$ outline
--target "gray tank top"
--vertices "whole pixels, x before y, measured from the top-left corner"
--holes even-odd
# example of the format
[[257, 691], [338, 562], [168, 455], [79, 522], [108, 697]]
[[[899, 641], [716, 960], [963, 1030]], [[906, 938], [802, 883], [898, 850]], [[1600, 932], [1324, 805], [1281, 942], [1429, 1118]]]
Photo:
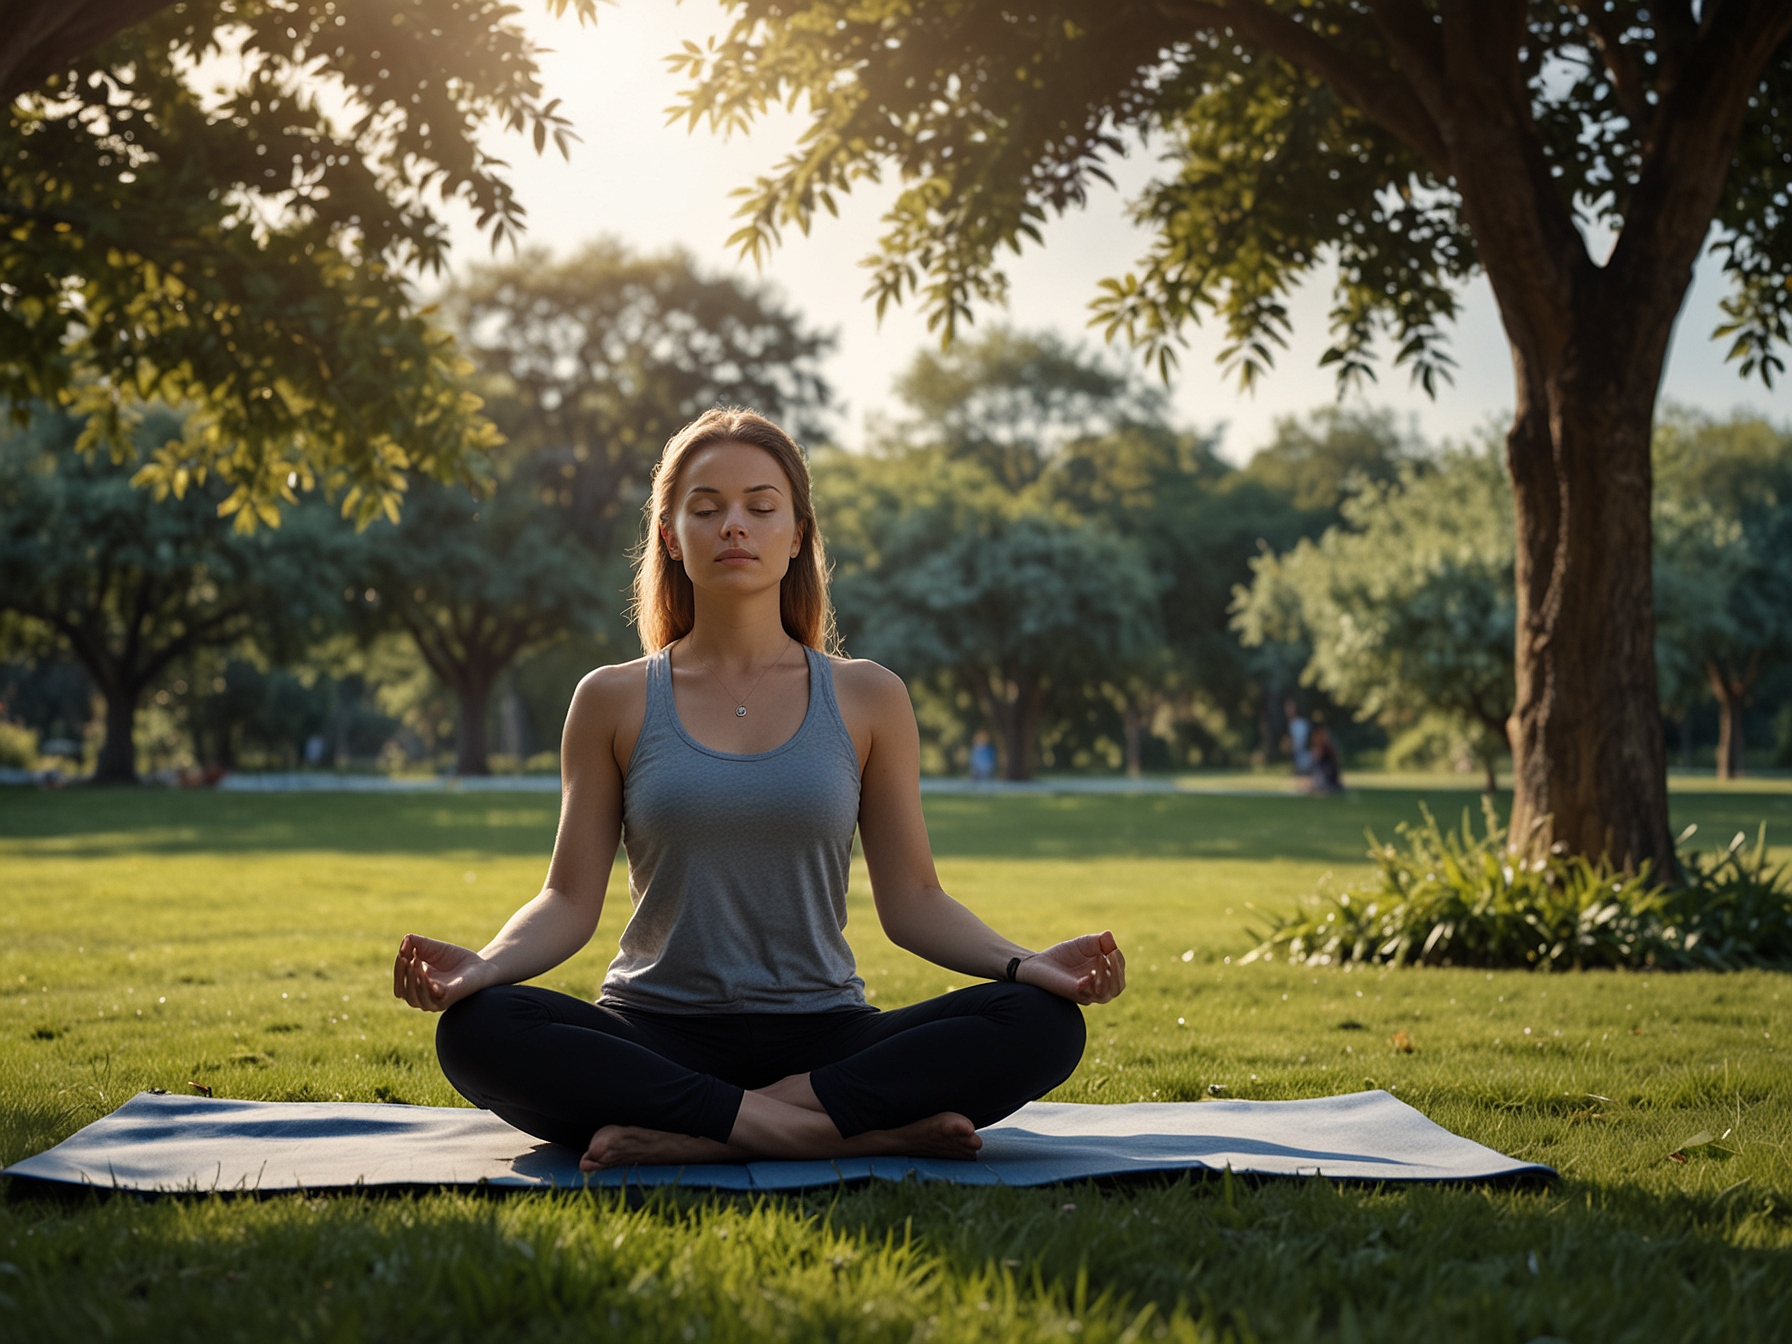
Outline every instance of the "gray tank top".
[[857, 754], [836, 702], [829, 659], [807, 648], [810, 695], [804, 720], [790, 740], [768, 753], [736, 754], [712, 750], [691, 738], [677, 717], [667, 649], [648, 658], [645, 717], [623, 781], [623, 827], [633, 911], [602, 986], [601, 1001], [670, 1013], [809, 1012], [864, 1006], [863, 983], [843, 934], [852, 843], [861, 795]]

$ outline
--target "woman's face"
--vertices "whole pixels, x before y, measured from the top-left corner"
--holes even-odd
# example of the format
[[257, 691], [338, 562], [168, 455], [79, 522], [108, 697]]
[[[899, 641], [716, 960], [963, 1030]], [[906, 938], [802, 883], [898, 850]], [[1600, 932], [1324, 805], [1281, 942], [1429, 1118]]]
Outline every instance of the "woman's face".
[[729, 441], [701, 448], [683, 466], [673, 495], [670, 525], [662, 524], [662, 536], [674, 561], [680, 561], [695, 587], [715, 591], [752, 592], [779, 585], [801, 545], [803, 531], [795, 518], [790, 481], [775, 456], [751, 444]]

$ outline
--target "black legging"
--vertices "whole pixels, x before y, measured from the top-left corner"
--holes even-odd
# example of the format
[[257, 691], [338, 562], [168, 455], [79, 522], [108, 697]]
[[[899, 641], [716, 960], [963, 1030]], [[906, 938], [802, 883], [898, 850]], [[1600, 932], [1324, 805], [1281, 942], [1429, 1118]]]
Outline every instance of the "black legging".
[[728, 1141], [745, 1089], [763, 1087], [792, 1074], [809, 1072], [812, 1089], [843, 1137], [898, 1127], [943, 1111], [962, 1113], [978, 1127], [992, 1124], [1066, 1080], [1081, 1057], [1086, 1031], [1077, 1005], [1032, 986], [1002, 982], [982, 984], [889, 1012], [866, 1007], [814, 1013], [665, 1014], [586, 1001], [531, 986], [485, 988], [446, 1010], [437, 1029], [437, 1050], [446, 1077], [464, 1097], [532, 1135], [581, 1149], [604, 1124], [629, 1125]]

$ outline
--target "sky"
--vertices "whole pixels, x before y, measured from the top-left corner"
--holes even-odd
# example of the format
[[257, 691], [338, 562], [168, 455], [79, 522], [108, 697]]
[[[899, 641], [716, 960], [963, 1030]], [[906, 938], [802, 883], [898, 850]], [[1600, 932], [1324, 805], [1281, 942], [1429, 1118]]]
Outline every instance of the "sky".
[[[663, 58], [688, 40], [700, 43], [726, 26], [715, 0], [626, 0], [603, 9], [595, 27], [547, 16], [542, 0], [523, 0], [525, 24], [544, 47], [543, 82], [581, 138], [567, 161], [551, 148], [541, 157], [519, 136], [487, 132], [491, 149], [507, 160], [529, 218], [526, 242], [564, 254], [606, 233], [644, 252], [681, 244], [707, 269], [766, 281], [813, 325], [838, 337], [825, 371], [837, 394], [836, 437], [849, 448], [863, 442], [868, 415], [900, 416], [890, 385], [921, 347], [938, 344], [913, 305], [876, 317], [860, 262], [872, 249], [894, 186], [857, 190], [843, 202], [840, 218], [821, 217], [808, 238], [792, 231], [760, 272], [725, 245], [735, 228], [733, 191], [770, 169], [797, 141], [801, 118], [778, 113], [732, 139], [666, 122], [683, 80], [668, 71]], [[1140, 147], [1109, 167], [1117, 186], [1095, 190], [1086, 206], [1048, 225], [1042, 244], [1011, 260], [1009, 305], [979, 313], [977, 325], [1003, 321], [1027, 330], [1050, 330], [1101, 349], [1101, 334], [1086, 327], [1099, 280], [1125, 272], [1145, 250], [1149, 236], [1128, 218], [1125, 205], [1158, 170], [1151, 150]], [[1317, 362], [1326, 345], [1331, 276], [1323, 266], [1289, 303], [1295, 337], [1254, 393], [1241, 392], [1213, 360], [1223, 341], [1216, 325], [1193, 329], [1170, 393], [1174, 416], [1186, 428], [1222, 431], [1222, 452], [1239, 462], [1270, 440], [1276, 419], [1336, 401], [1336, 382]], [[1489, 288], [1483, 279], [1467, 287], [1452, 335], [1456, 380], [1431, 400], [1383, 357], [1380, 378], [1359, 401], [1392, 408], [1428, 440], [1464, 439], [1506, 419], [1514, 401], [1510, 358]], [[1726, 287], [1715, 262], [1702, 262], [1678, 323], [1664, 384], [1664, 398], [1719, 415], [1740, 407], [1792, 422], [1792, 389], [1743, 382], [1711, 336]], [[491, 257], [490, 248], [465, 211], [450, 211], [457, 266]], [[1112, 356], [1138, 361], [1123, 345]]]

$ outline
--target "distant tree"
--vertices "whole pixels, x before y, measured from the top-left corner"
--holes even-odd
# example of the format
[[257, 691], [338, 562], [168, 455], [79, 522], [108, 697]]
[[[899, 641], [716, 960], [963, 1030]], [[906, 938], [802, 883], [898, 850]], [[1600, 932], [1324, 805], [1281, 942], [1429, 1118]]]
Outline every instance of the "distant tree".
[[418, 485], [397, 525], [376, 524], [364, 537], [356, 567], [357, 581], [345, 595], [367, 624], [395, 624], [406, 632], [429, 667], [454, 696], [458, 706], [455, 771], [462, 776], [489, 774], [487, 721], [491, 696], [501, 676], [520, 656], [572, 633], [593, 630], [617, 613], [627, 575], [617, 556], [603, 556], [562, 525], [540, 498], [536, 463], [499, 461], [496, 487], [482, 499], [434, 482]]
[[[1279, 529], [1267, 523], [1258, 533], [1253, 555], [1286, 551], [1301, 537], [1316, 538], [1343, 520], [1342, 504], [1367, 488], [1397, 482], [1403, 466], [1426, 455], [1426, 446], [1402, 431], [1392, 411], [1364, 406], [1331, 405], [1276, 418], [1272, 440], [1254, 453], [1233, 485], [1241, 491], [1248, 483], [1287, 515]], [[1251, 674], [1261, 750], [1266, 757], [1275, 754], [1286, 728], [1283, 707], [1313, 655], [1304, 637], [1285, 643], [1272, 639], [1240, 648], [1239, 655]], [[1251, 580], [1248, 572], [1229, 578], [1224, 608], [1229, 633], [1232, 589]], [[1310, 710], [1345, 709], [1323, 693]], [[1345, 730], [1345, 715], [1335, 715], [1331, 725], [1334, 738]]]
[[762, 290], [735, 279], [705, 276], [682, 251], [642, 257], [604, 240], [559, 263], [537, 252], [503, 265], [477, 267], [447, 303], [480, 367], [490, 410], [509, 440], [488, 457], [494, 485], [479, 495], [433, 483], [418, 486], [397, 525], [378, 524], [366, 535], [360, 610], [400, 625], [459, 704], [456, 773], [477, 776], [489, 772], [487, 723], [492, 690], [516, 660], [572, 634], [618, 633], [627, 580], [626, 549], [638, 539], [639, 512], [660, 447], [675, 430], [713, 404], [748, 404], [771, 416], [804, 418], [826, 406], [828, 391], [816, 368], [828, 343]]
[[951, 457], [979, 462], [1009, 490], [1018, 490], [1036, 481], [1054, 455], [1070, 442], [1116, 431], [1128, 425], [1162, 425], [1166, 411], [1162, 394], [1140, 384], [1134, 375], [1046, 333], [1025, 333], [1000, 326], [977, 338], [958, 342], [940, 352], [922, 350], [895, 382], [895, 393], [912, 414], [899, 431], [907, 443], [939, 445]]
[[1792, 438], [1758, 418], [1738, 415], [1724, 422], [1685, 412], [1673, 412], [1658, 427], [1654, 460], [1656, 491], [1656, 581], [1660, 627], [1660, 661], [1665, 697], [1688, 701], [1697, 685], [1709, 690], [1719, 709], [1718, 777], [1739, 778], [1744, 769], [1743, 711], [1763, 672], [1792, 653]]
[[799, 436], [814, 432], [831, 394], [818, 369], [833, 340], [814, 331], [766, 290], [733, 277], [705, 274], [683, 250], [639, 255], [614, 239], [602, 239], [559, 261], [538, 250], [501, 265], [474, 266], [444, 302], [480, 370], [487, 411], [511, 441], [504, 455], [534, 464], [541, 501], [603, 555], [636, 541], [637, 511], [647, 495], [652, 467], [670, 434], [711, 406], [737, 403], [789, 421]]
[[[524, 216], [499, 161], [477, 143], [482, 127], [531, 131], [538, 152], [551, 137], [565, 151], [571, 128], [539, 86], [537, 55], [508, 0], [466, 0], [423, 8], [412, 0], [189, 0], [167, 7], [152, 0], [17, 0], [0, 35], [0, 84], [9, 107], [0, 124], [0, 399], [70, 404], [86, 417], [82, 444], [135, 445], [132, 424], [152, 400], [192, 407], [195, 432], [148, 445], [141, 481], [175, 495], [207, 475], [230, 485], [222, 501], [244, 527], [278, 520], [278, 505], [315, 486], [330, 490], [361, 521], [396, 510], [410, 476], [461, 477], [493, 432], [460, 380], [465, 364], [413, 298], [413, 276], [441, 268], [449, 240], [437, 201], [464, 205], [497, 243], [515, 236]], [[583, 19], [594, 14], [596, 0], [570, 0]]]
[[770, 108], [803, 107], [809, 126], [793, 151], [746, 192], [740, 246], [759, 254], [863, 181], [901, 180], [870, 269], [880, 306], [914, 294], [947, 335], [1007, 289], [999, 257], [1040, 239], [1043, 221], [1082, 203], [1129, 131], [1150, 135], [1166, 166], [1132, 207], [1154, 235], [1138, 268], [1103, 282], [1098, 318], [1167, 369], [1190, 322], [1216, 316], [1228, 337], [1220, 356], [1248, 386], [1260, 379], [1291, 330], [1288, 294], [1317, 267], [1337, 265], [1329, 362], [1346, 381], [1371, 376], [1378, 341], [1429, 390], [1450, 372], [1442, 333], [1458, 311], [1461, 282], [1480, 271], [1489, 279], [1513, 356], [1517, 406], [1506, 449], [1514, 483], [1517, 592], [1513, 834], [1675, 873], [1653, 655], [1650, 463], [1652, 414], [1670, 340], [1699, 256], [1714, 245], [1732, 285], [1723, 329], [1743, 374], [1775, 375], [1792, 322], [1792, 240], [1784, 204], [1792, 179], [1785, 110], [1792, 93], [1792, 7], [1783, 0], [1439, 0], [1014, 0], [1010, 3], [842, 6], [831, 0], [734, 0], [730, 34], [672, 58], [692, 81], [679, 110], [737, 133]]
[[[85, 668], [105, 702], [106, 730], [95, 773], [97, 783], [135, 783], [133, 725], [144, 691], [169, 665], [201, 648], [233, 645], [252, 635], [276, 647], [294, 643], [316, 624], [332, 617], [333, 536], [342, 527], [329, 511], [297, 510], [289, 526], [244, 537], [218, 512], [226, 490], [217, 480], [194, 485], [180, 498], [157, 502], [130, 483], [130, 466], [72, 451], [81, 424], [55, 411], [42, 411], [25, 429], [0, 441], [0, 605], [21, 617], [43, 651], [62, 648]], [[162, 411], [144, 426], [145, 434], [178, 435], [178, 416]]]
[[1051, 498], [1137, 545], [1155, 582], [1157, 622], [1165, 640], [1160, 654], [1103, 689], [1121, 717], [1125, 759], [1130, 773], [1140, 770], [1144, 730], [1186, 726], [1198, 733], [1208, 760], [1229, 750], [1204, 723], [1255, 720], [1265, 696], [1252, 650], [1242, 649], [1230, 626], [1229, 607], [1233, 588], [1250, 580], [1250, 563], [1262, 547], [1287, 548], [1302, 534], [1305, 517], [1284, 494], [1218, 458], [1211, 440], [1150, 425], [1135, 425], [1100, 436], [1073, 441], [1054, 460], [1041, 485]]
[[[1087, 469], [1089, 443], [1148, 438], [1155, 442], [1175, 439], [1165, 424], [1166, 403], [1161, 393], [1142, 384], [1137, 376], [1048, 332], [1025, 332], [1002, 326], [939, 351], [920, 350], [893, 388], [908, 415], [886, 428], [881, 453], [975, 466], [972, 479], [986, 478], [1012, 497], [1057, 498], [1057, 489], [1045, 480], [1078, 453]], [[1081, 692], [1111, 703], [1122, 719], [1128, 769], [1137, 769], [1142, 727], [1160, 704], [1173, 697], [1177, 669], [1156, 654], [1127, 662], [1124, 678], [1101, 686], [1057, 684], [1049, 700], [1061, 710]], [[978, 700], [978, 714], [1006, 745], [1008, 738], [987, 704]], [[1037, 755], [1039, 728], [1030, 729], [1028, 752]], [[1085, 468], [1078, 477], [1087, 485], [1091, 475]]]
[[841, 565], [835, 587], [844, 641], [853, 654], [878, 660], [909, 679], [943, 676], [971, 698], [999, 744], [1005, 777], [1024, 781], [1036, 769], [1040, 728], [1058, 698], [1078, 687], [1116, 679], [1149, 660], [1161, 646], [1153, 580], [1137, 547], [1107, 531], [1002, 488], [979, 465], [941, 461], [936, 451], [860, 468], [882, 474], [894, 507], [871, 508], [856, 520], [865, 529], [863, 561]]
[[1423, 454], [1422, 446], [1400, 431], [1392, 410], [1324, 405], [1302, 417], [1278, 416], [1271, 441], [1251, 456], [1243, 475], [1280, 495], [1310, 519], [1314, 536], [1338, 519], [1338, 509], [1347, 498], [1369, 486], [1396, 482], [1404, 464]]
[[1507, 747], [1507, 723], [1514, 703], [1512, 633], [1516, 616], [1511, 577], [1514, 557], [1508, 482], [1501, 464], [1489, 453], [1457, 450], [1426, 464], [1409, 464], [1396, 482], [1373, 487], [1343, 502], [1343, 521], [1316, 541], [1304, 539], [1285, 555], [1268, 554], [1254, 562], [1252, 583], [1238, 590], [1235, 624], [1245, 643], [1308, 641], [1312, 654], [1302, 677], [1363, 717], [1410, 721], [1427, 712], [1442, 713], [1461, 723], [1476, 746], [1489, 792], [1494, 788], [1494, 761]]

